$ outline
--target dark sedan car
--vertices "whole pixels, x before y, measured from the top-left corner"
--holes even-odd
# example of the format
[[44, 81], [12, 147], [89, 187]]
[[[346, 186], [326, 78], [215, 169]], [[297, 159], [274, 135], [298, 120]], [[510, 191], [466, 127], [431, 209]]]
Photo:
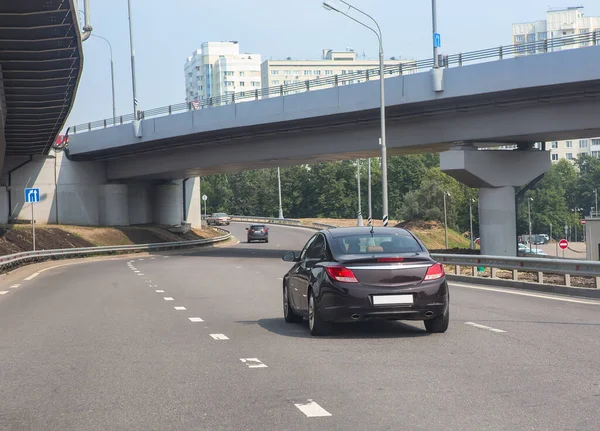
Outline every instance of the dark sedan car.
[[267, 243], [269, 242], [269, 237], [268, 228], [264, 225], [252, 225], [248, 228], [246, 228], [247, 232], [247, 239], [248, 243], [255, 241], [263, 241]]
[[441, 333], [447, 330], [449, 322], [449, 292], [443, 265], [433, 260], [421, 241], [409, 231], [397, 228], [352, 227], [322, 230], [311, 237], [299, 255], [294, 252], [287, 252], [282, 260], [295, 263], [283, 279], [283, 308], [286, 322], [300, 322], [307, 316], [311, 335], [326, 335], [334, 322], [352, 322], [380, 318], [390, 320], [423, 320], [426, 330], [431, 333]]

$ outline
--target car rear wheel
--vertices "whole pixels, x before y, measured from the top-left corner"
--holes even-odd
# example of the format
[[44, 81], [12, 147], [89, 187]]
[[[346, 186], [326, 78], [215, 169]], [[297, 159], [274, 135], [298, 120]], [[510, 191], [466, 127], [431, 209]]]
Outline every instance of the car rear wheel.
[[432, 333], [443, 333], [447, 331], [449, 324], [449, 306], [445, 312], [441, 315], [429, 320], [425, 320], [424, 323], [427, 332]]
[[311, 291], [309, 299], [308, 310], [308, 315], [310, 334], [314, 336], [318, 336], [327, 335], [331, 332], [332, 324], [323, 320], [320, 316], [319, 312], [315, 305], [314, 293]]
[[303, 318], [295, 313], [289, 301], [288, 288], [284, 285], [283, 292], [283, 300], [284, 318], [285, 322], [290, 323], [297, 323], [302, 322]]

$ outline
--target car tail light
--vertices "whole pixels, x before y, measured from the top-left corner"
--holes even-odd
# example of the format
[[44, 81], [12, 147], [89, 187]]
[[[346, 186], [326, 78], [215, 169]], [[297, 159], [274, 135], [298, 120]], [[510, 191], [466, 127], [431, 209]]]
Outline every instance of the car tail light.
[[328, 275], [335, 281], [343, 282], [348, 283], [359, 283], [355, 276], [353, 272], [349, 269], [341, 266], [331, 266], [325, 268]]
[[404, 260], [404, 258], [398, 258], [392, 257], [394, 258], [378, 258], [377, 261], [379, 263], [384, 263], [399, 262], [403, 262]]
[[442, 278], [445, 274], [444, 268], [442, 264], [438, 263], [435, 263], [435, 264], [429, 267], [424, 278], [425, 281], [436, 280]]

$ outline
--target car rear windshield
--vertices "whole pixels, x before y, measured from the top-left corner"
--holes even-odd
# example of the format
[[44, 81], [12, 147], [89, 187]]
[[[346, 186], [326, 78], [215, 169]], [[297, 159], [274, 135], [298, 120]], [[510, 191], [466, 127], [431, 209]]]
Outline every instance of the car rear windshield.
[[216, 213], [215, 216], [218, 217], [225, 217], [228, 215], [225, 213]]
[[417, 241], [412, 236], [400, 234], [396, 235], [367, 234], [345, 236], [333, 238], [332, 247], [332, 251], [334, 255], [352, 254], [388, 254], [415, 253], [425, 251]]
[[263, 225], [252, 225], [251, 228], [252, 230], [263, 229], [266, 227]]

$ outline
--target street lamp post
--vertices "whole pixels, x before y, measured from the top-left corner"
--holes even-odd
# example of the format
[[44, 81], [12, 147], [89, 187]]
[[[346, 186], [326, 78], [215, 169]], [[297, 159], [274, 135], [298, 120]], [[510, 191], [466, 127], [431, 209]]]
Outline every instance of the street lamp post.
[[448, 238], [447, 217], [447, 211], [446, 196], [450, 196], [449, 192], [444, 191], [443, 195], [444, 215], [444, 220], [445, 240], [445, 246], [446, 250], [447, 250], [449, 246], [448, 242]]
[[531, 246], [532, 236], [531, 214], [531, 206], [530, 204], [533, 200], [533, 198], [529, 198], [528, 201], [528, 217], [529, 237], [529, 244], [530, 254], [532, 250]]
[[284, 219], [282, 207], [282, 202], [281, 183], [280, 169], [278, 166], [277, 170], [278, 180], [278, 187], [279, 207], [279, 219]]
[[133, 98], [134, 114], [134, 119], [139, 121], [138, 104], [136, 86], [135, 63], [135, 54], [133, 42], [132, 17], [131, 0], [128, 0], [128, 9], [129, 31], [130, 41], [131, 61], [132, 83]]
[[[432, 0], [432, 27], [433, 33], [432, 37], [435, 38], [435, 34], [437, 33], [437, 2], [436, 0]], [[439, 49], [437, 45], [434, 40], [433, 46], [433, 50], [434, 68], [439, 68], [439, 62], [438, 55]]]
[[368, 226], [372, 226], [373, 225], [372, 216], [372, 204], [371, 183], [371, 160], [372, 159], [368, 158]]
[[[385, 97], [384, 74], [385, 70], [384, 65], [384, 55], [382, 33], [379, 25], [375, 19], [366, 13], [343, 0], [337, 0], [348, 7], [348, 11], [344, 12], [335, 4], [334, 0], [323, 0], [323, 7], [328, 10], [337, 12], [365, 27], [375, 33], [378, 38], [379, 44], [379, 60], [380, 90], [380, 121], [381, 135], [380, 139], [381, 153], [382, 185], [382, 193], [383, 225], [388, 227], [388, 198], [387, 175], [387, 159], [386, 136], [385, 103]], [[375, 25], [376, 29], [366, 24], [355, 18], [351, 17], [348, 12], [353, 9], [371, 20]]]
[[594, 209], [597, 215], [598, 211], [598, 196], [597, 189], [594, 189], [595, 199], [595, 205]]
[[473, 225], [472, 206], [472, 205], [475, 201], [472, 197], [469, 201], [469, 207], [470, 227], [470, 246], [472, 251], [474, 248], [474, 240]]
[[113, 55], [112, 46], [109, 40], [101, 36], [92, 33], [91, 36], [93, 36], [103, 40], [108, 44], [110, 52], [110, 56], [111, 78], [112, 102], [113, 126], [116, 126], [116, 113], [115, 94], [114, 71]]
[[360, 177], [360, 159], [357, 159], [357, 183], [358, 205], [358, 210], [357, 225], [359, 226], [363, 226], [362, 214], [361, 205], [361, 198]]

